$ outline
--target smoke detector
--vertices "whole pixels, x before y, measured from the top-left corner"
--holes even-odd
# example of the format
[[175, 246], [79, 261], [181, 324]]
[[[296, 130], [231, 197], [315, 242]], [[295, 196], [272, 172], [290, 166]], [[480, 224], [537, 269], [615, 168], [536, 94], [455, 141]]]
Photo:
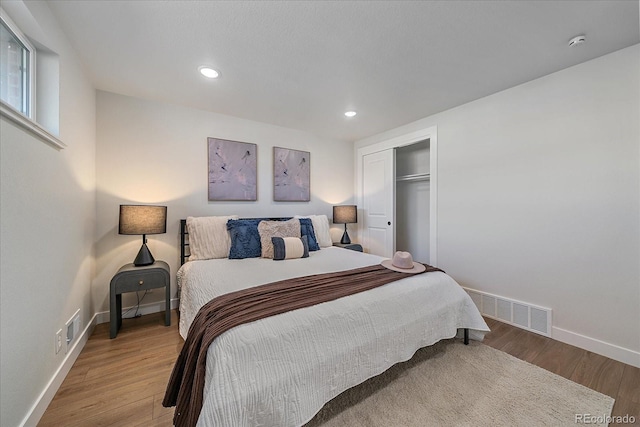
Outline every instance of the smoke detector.
[[570, 40], [568, 44], [569, 47], [571, 47], [584, 43], [586, 40], [586, 36], [584, 35], [578, 35]]

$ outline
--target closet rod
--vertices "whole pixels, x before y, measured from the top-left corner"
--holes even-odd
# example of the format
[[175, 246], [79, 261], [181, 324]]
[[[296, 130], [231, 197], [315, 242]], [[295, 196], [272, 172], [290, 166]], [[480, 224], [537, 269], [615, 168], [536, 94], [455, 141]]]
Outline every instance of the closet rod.
[[423, 173], [419, 174], [416, 174], [404, 175], [396, 177], [396, 181], [418, 181], [429, 180], [430, 178], [430, 174], [428, 173]]

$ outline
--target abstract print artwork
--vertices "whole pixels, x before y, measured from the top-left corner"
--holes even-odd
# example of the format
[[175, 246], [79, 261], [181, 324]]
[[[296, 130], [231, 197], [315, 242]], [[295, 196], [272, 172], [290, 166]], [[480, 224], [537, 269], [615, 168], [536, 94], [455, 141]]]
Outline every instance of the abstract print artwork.
[[253, 144], [214, 138], [208, 138], [208, 200], [213, 201], [257, 201], [257, 145]]
[[310, 201], [310, 152], [274, 147], [274, 201]]

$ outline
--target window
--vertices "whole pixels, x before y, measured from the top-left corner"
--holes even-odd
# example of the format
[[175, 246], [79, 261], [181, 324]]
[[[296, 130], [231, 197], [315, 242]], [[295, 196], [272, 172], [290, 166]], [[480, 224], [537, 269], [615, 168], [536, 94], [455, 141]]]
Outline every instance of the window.
[[[38, 62], [36, 65], [36, 49], [15, 23], [6, 12], [14, 13], [22, 28], [39, 28], [38, 24], [30, 14], [20, 13], [20, 6], [29, 6], [20, 2], [3, 2], [4, 7], [0, 7], [0, 116], [14, 124], [57, 149], [62, 149], [67, 146], [58, 139], [59, 129], [59, 56], [45, 45], [38, 44]], [[36, 85], [38, 89], [38, 98], [36, 103]]]
[[1, 11], [0, 22], [0, 99], [27, 117], [33, 118], [34, 106], [34, 81], [35, 49], [3, 11]]

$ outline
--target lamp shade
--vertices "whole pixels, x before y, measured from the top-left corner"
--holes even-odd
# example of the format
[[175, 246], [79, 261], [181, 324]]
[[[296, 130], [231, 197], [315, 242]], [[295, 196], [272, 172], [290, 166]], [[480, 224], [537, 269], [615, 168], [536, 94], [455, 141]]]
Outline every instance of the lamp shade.
[[340, 224], [344, 224], [357, 223], [357, 205], [339, 205], [337, 206], [333, 206], [333, 223]]
[[137, 235], [160, 234], [166, 233], [166, 226], [167, 206], [139, 205], [120, 205], [119, 226], [119, 234], [130, 235]]

